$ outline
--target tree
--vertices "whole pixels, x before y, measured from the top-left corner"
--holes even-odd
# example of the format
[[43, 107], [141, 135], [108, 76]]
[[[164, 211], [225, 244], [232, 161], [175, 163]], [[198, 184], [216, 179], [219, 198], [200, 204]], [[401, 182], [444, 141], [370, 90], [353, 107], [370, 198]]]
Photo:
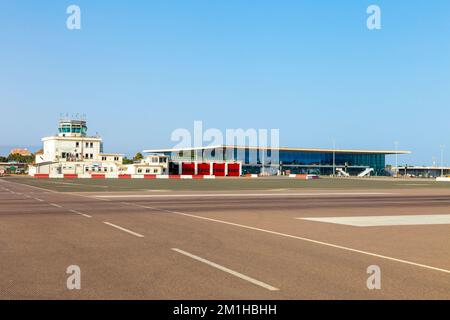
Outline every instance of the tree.
[[30, 163], [32, 163], [34, 160], [34, 156], [32, 155], [26, 156], [19, 154], [11, 154], [7, 157], [7, 161], [10, 162]]
[[138, 152], [133, 158], [134, 161], [138, 161], [143, 159], [143, 157], [142, 153]]
[[133, 160], [131, 159], [126, 158], [128, 157], [124, 157], [122, 161], [122, 164], [133, 164]]

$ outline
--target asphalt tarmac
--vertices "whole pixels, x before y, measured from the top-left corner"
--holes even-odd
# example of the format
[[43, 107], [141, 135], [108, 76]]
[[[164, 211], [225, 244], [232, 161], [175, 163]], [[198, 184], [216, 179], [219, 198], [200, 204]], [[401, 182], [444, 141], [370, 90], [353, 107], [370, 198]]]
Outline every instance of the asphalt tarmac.
[[[0, 299], [450, 299], [450, 226], [445, 219], [450, 213], [450, 188], [366, 189], [288, 189], [173, 191], [155, 189], [113, 192], [102, 190], [90, 192], [62, 192], [23, 184], [11, 179], [0, 179]], [[306, 220], [315, 218], [370, 217], [387, 225], [363, 227], [340, 223]], [[79, 268], [80, 289], [69, 289], [67, 283], [74, 266]], [[369, 289], [367, 283], [374, 266], [378, 267], [380, 289]], [[428, 217], [444, 216], [441, 224], [426, 224]], [[386, 216], [400, 216], [401, 225], [390, 223]], [[414, 221], [410, 216], [422, 216]]]

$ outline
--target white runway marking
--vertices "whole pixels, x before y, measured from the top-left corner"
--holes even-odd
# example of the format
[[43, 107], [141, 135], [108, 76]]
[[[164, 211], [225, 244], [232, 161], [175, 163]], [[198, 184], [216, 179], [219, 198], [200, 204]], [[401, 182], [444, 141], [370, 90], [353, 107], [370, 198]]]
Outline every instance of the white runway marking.
[[92, 197], [99, 199], [110, 198], [151, 198], [174, 197], [178, 198], [187, 197], [252, 197], [257, 197], [278, 196], [283, 197], [288, 196], [297, 197], [314, 196], [312, 197], [323, 196], [353, 196], [376, 195], [391, 195], [395, 193], [373, 192], [341, 192], [331, 193], [327, 192], [325, 193], [243, 193], [229, 194], [231, 193], [223, 194], [169, 194], [165, 195], [157, 194], [126, 195], [97, 195]]
[[43, 202], [45, 201], [39, 198], [32, 198], [34, 199], [41, 202]]
[[62, 208], [63, 207], [59, 205], [54, 203], [48, 203], [51, 205], [58, 208]]
[[364, 216], [342, 217], [328, 217], [306, 218], [298, 218], [296, 219], [304, 220], [338, 224], [362, 227], [385, 226], [414, 225], [427, 225], [450, 224], [450, 214], [443, 214], [441, 215], [409, 215], [387, 216]]
[[90, 185], [86, 184], [75, 183], [65, 182], [53, 182], [53, 184], [70, 185], [85, 186], [90, 187], [105, 188], [109, 188], [109, 186]]
[[133, 235], [137, 237], [142, 237], [140, 238], [144, 237], [144, 236], [140, 234], [129, 230], [114, 224], [107, 222], [103, 222], [106, 224], [113, 227], [128, 233]]
[[184, 255], [201, 262], [213, 267], [230, 274], [234, 276], [247, 281], [251, 283], [259, 286], [271, 291], [278, 291], [279, 289], [260, 281], [240, 273], [220, 265], [213, 262], [192, 254], [182, 250], [176, 248], [172, 248], [172, 250]]
[[92, 216], [85, 214], [76, 210], [69, 210], [69, 211], [74, 213], [77, 214], [81, 215], [88, 218], [92, 218]]
[[294, 239], [300, 240], [324, 246], [330, 247], [347, 251], [366, 255], [397, 262], [418, 267], [450, 274], [450, 270], [435, 267], [402, 259], [398, 259], [393, 257], [382, 255], [348, 247], [343, 246], [325, 242], [312, 239], [283, 233], [255, 227], [240, 224], [196, 215], [162, 209], [137, 205], [136, 206], [164, 212], [166, 212], [188, 217], [224, 224], [242, 228], [266, 233], [284, 237]]
[[[40, 187], [37, 187], [32, 185], [21, 183], [14, 182], [10, 181], [3, 181], [6, 183], [16, 184], [20, 186], [24, 186], [37, 189], [41, 190], [45, 190], [45, 191], [54, 193], [58, 193], [58, 192], [53, 190]], [[0, 181], [2, 181], [1, 179]]]

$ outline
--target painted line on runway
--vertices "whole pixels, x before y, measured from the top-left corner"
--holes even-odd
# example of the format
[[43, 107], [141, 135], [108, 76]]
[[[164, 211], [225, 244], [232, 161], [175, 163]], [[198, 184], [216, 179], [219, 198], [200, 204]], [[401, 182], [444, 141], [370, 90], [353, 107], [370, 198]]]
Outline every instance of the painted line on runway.
[[399, 226], [422, 225], [435, 225], [450, 224], [450, 214], [436, 214], [434, 215], [403, 215], [381, 216], [364, 216], [332, 217], [305, 217], [297, 218], [295, 219], [317, 222], [328, 223], [361, 227], [391, 226]]
[[450, 270], [445, 269], [401, 259], [357, 249], [352, 248], [334, 244], [312, 239], [288, 234], [269, 230], [235, 223], [191, 214], [175, 211], [139, 205], [136, 206], [144, 208], [161, 211], [202, 220], [214, 222], [233, 226], [251, 230], [258, 231], [270, 234], [303, 241], [342, 250], [361, 254], [387, 260], [405, 264], [414, 266], [430, 270], [442, 272], [450, 275]]
[[9, 181], [3, 181], [6, 183], [16, 184], [21, 186], [25, 186], [38, 189], [41, 190], [43, 190], [54, 193], [58, 193], [58, 191], [53, 190], [40, 187], [37, 187], [33, 185], [22, 183], [15, 182]]
[[109, 188], [109, 186], [93, 185], [78, 183], [61, 182], [52, 182], [53, 184], [68, 185], [73, 185], [89, 187], [102, 188]]
[[90, 195], [78, 194], [80, 193], [72, 192], [68, 192], [64, 194], [70, 195], [82, 197], [104, 201], [112, 201], [112, 200], [104, 198], [98, 198], [94, 196]]
[[279, 291], [279, 289], [263, 282], [250, 277], [230, 269], [213, 262], [208, 260], [192, 254], [188, 252], [181, 250], [177, 248], [172, 248], [172, 250], [191, 258], [195, 260], [199, 261], [215, 268], [230, 274], [234, 276], [244, 280], [261, 287], [271, 291]]
[[103, 222], [103, 223], [118, 229], [133, 235], [139, 237], [143, 238], [144, 236], [140, 234], [124, 228], [117, 225], [113, 224], [109, 222]]
[[58, 208], [62, 208], [63, 207], [59, 205], [54, 203], [48, 203], [51, 205]]
[[[102, 198], [97, 198], [97, 200], [106, 201], [112, 201], [110, 199]], [[93, 199], [92, 198], [91, 196], [87, 196], [76, 194], [74, 195], [85, 197]]]
[[215, 194], [169, 194], [165, 195], [157, 194], [128, 195], [96, 195], [91, 197], [98, 199], [113, 198], [162, 198], [173, 197], [177, 198], [188, 197], [251, 197], [262, 197], [273, 196], [284, 197], [288, 196], [295, 197], [302, 197], [311, 196], [315, 197], [319, 196], [355, 196], [378, 195], [392, 195], [396, 193], [374, 192], [354, 192], [356, 193], [346, 192], [332, 193], [326, 192], [328, 193], [240, 193], [232, 194], [234, 193], [220, 194], [221, 193]]
[[43, 202], [45, 201], [39, 198], [32, 198], [34, 199], [41, 202]]
[[74, 210], [70, 209], [69, 211], [74, 213], [77, 214], [81, 215], [88, 218], [92, 218], [92, 216], [85, 214], [76, 210]]

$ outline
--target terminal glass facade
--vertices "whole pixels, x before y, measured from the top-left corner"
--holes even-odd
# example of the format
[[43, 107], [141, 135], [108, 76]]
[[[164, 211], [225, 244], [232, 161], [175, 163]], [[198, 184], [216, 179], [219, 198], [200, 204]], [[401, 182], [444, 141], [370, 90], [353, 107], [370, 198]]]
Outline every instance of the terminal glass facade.
[[281, 172], [298, 174], [304, 173], [328, 175], [333, 173], [333, 166], [340, 168], [352, 175], [356, 175], [368, 168], [374, 168], [373, 175], [385, 175], [385, 153], [357, 151], [358, 152], [348, 152], [337, 150], [335, 152], [327, 150], [321, 151], [311, 151], [280, 149], [272, 149], [262, 150], [255, 148], [217, 147], [219, 148], [203, 148], [172, 152], [163, 152], [173, 161], [240, 161], [243, 165], [243, 173], [261, 173], [264, 166], [264, 172], [273, 173]]

